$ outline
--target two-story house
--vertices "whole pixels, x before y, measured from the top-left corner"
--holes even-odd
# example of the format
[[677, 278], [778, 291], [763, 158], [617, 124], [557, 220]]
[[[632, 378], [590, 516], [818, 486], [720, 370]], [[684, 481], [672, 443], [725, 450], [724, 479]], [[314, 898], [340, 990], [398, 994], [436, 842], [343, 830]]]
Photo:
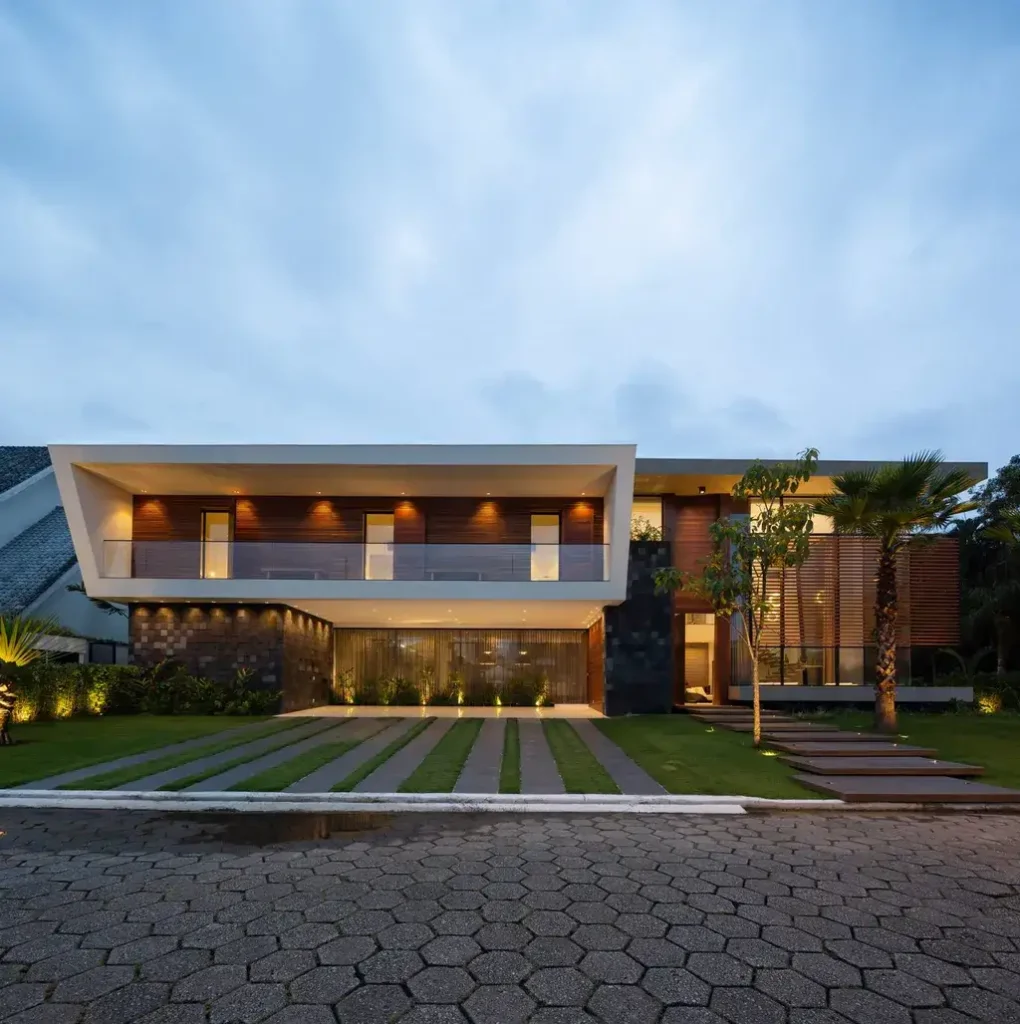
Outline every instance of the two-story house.
[[[741, 699], [747, 670], [726, 622], [686, 595], [656, 595], [651, 575], [664, 564], [695, 570], [710, 548], [707, 526], [719, 515], [747, 513], [728, 494], [749, 462], [736, 460], [639, 459], [630, 445], [190, 446], [53, 446], [50, 453], [88, 594], [129, 605], [132, 660], [142, 665], [173, 657], [201, 675], [223, 680], [248, 667], [262, 685], [283, 689], [286, 710], [325, 703], [338, 672], [350, 677], [393, 675], [422, 677], [441, 688], [453, 677], [478, 676], [498, 686], [521, 674], [541, 672], [556, 703], [588, 703], [609, 714], [668, 710], [676, 703]], [[837, 687], [850, 696], [868, 682], [873, 649], [870, 625], [874, 552], [865, 541], [835, 535], [819, 521], [806, 567], [778, 580], [767, 681], [779, 687]], [[959, 628], [957, 555], [952, 539], [941, 539], [904, 559], [904, 660], [915, 646], [954, 644]], [[822, 463], [803, 496], [824, 493], [847, 463]], [[631, 540], [633, 519], [647, 522], [652, 539]], [[985, 465], [966, 466], [976, 480], [987, 475]]]

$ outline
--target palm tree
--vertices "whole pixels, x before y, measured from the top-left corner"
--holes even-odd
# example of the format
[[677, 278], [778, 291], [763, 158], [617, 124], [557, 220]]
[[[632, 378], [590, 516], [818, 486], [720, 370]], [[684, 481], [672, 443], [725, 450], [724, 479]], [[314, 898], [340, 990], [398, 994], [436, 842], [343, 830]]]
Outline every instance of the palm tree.
[[899, 554], [913, 537], [942, 530], [957, 516], [978, 507], [977, 502], [960, 499], [959, 495], [975, 483], [964, 472], [945, 466], [941, 451], [924, 451], [906, 458], [900, 463], [873, 469], [851, 471], [833, 479], [834, 492], [815, 503], [814, 513], [831, 517], [836, 532], [873, 539], [878, 542], [875, 613], [877, 654], [875, 715], [877, 729], [888, 732], [896, 731], [896, 644], [898, 601], [896, 569]]
[[8, 728], [16, 703], [16, 674], [18, 669], [44, 656], [44, 652], [37, 646], [40, 639], [47, 634], [54, 621], [50, 619], [40, 620], [16, 616], [8, 617], [0, 615], [0, 747], [11, 744]]

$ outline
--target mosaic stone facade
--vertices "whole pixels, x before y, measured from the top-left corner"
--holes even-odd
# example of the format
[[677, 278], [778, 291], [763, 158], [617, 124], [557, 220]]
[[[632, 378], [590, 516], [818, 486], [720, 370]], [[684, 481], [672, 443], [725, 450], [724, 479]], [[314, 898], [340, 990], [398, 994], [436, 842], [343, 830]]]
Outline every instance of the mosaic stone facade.
[[183, 664], [192, 672], [218, 682], [228, 682], [241, 668], [253, 671], [253, 684], [261, 688], [282, 690], [282, 710], [291, 711], [327, 702], [333, 662], [333, 637], [331, 624], [284, 606], [165, 605], [132, 605], [130, 615], [130, 632], [132, 663], [149, 668], [168, 657]]

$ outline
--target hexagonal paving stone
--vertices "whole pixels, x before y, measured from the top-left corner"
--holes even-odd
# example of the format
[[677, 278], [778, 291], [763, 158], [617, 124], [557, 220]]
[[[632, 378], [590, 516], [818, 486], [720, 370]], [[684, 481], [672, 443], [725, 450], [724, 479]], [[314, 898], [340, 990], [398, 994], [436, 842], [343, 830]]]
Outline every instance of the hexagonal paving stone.
[[524, 948], [533, 937], [532, 933], [519, 924], [511, 924], [494, 923], [485, 925], [474, 934], [475, 939], [484, 950], [512, 949], [519, 950]]
[[475, 940], [467, 936], [441, 936], [424, 945], [419, 952], [425, 962], [430, 965], [451, 966], [463, 966], [480, 954], [482, 950]]
[[393, 925], [383, 930], [376, 935], [377, 942], [384, 949], [417, 949], [430, 941], [435, 937], [433, 932], [427, 925], [420, 923], [403, 923]]
[[627, 947], [627, 954], [647, 967], [681, 967], [685, 962], [687, 954], [676, 944], [664, 939], [650, 938], [634, 938]]
[[347, 938], [339, 939], [316, 948], [315, 953], [320, 963], [324, 965], [354, 965], [371, 956], [378, 949], [373, 938], [366, 936], [358, 936]]
[[407, 986], [416, 1002], [429, 1003], [459, 1003], [475, 989], [476, 983], [465, 969], [459, 967], [433, 966], [423, 970], [408, 981]]
[[794, 970], [793, 969], [761, 969], [756, 972], [754, 984], [756, 988], [787, 1006], [798, 1007], [824, 1007], [826, 1003], [826, 991], [823, 986]]
[[538, 967], [570, 966], [576, 964], [583, 956], [585, 951], [571, 939], [558, 937], [537, 937], [524, 947], [524, 955]]
[[539, 969], [525, 982], [525, 987], [540, 1005], [561, 1006], [584, 1006], [594, 987], [593, 982], [583, 973], [575, 968], [561, 967]]
[[710, 986], [683, 968], [653, 968], [646, 971], [641, 981], [642, 987], [661, 1002], [667, 1005], [708, 1005], [711, 990]]
[[694, 952], [688, 957], [687, 967], [690, 971], [713, 986], [750, 985], [753, 973], [749, 966], [726, 953], [714, 953]]
[[864, 970], [864, 984], [867, 989], [877, 992], [902, 1005], [913, 1008], [934, 1007], [943, 1005], [944, 1001], [941, 991], [933, 985], [905, 972], [896, 970]]
[[220, 996], [247, 983], [247, 974], [243, 965], [217, 965], [200, 970], [181, 979], [171, 990], [172, 1001], [209, 1003]]
[[468, 964], [468, 970], [480, 984], [495, 985], [519, 983], [531, 973], [534, 968], [531, 962], [522, 954], [511, 951], [493, 951], [480, 954]]
[[634, 984], [641, 978], [644, 968], [625, 953], [617, 951], [595, 951], [585, 955], [579, 965], [580, 969], [595, 981], [611, 984]]
[[287, 1002], [287, 996], [283, 984], [254, 984], [250, 983], [221, 997], [211, 1004], [209, 1015], [210, 1024], [254, 1024], [285, 1006]]
[[341, 966], [315, 967], [295, 979], [289, 986], [290, 998], [297, 1003], [336, 1003], [358, 986], [359, 981], [354, 968]]
[[134, 971], [132, 967], [124, 966], [98, 966], [62, 981], [57, 985], [51, 997], [53, 1002], [69, 1002], [82, 1003], [94, 1000], [107, 993], [132, 982], [134, 978]]
[[631, 940], [629, 935], [609, 925], [582, 925], [575, 930], [571, 936], [572, 940], [583, 948], [592, 951], [604, 951], [621, 950], [625, 948]]
[[629, 1024], [654, 1024], [661, 1012], [661, 1004], [650, 996], [642, 989], [632, 985], [617, 985], [605, 984], [598, 987], [589, 1001], [588, 1008], [597, 1018], [609, 1024], [620, 1024], [625, 1021]]
[[753, 989], [742, 987], [735, 988], [721, 987], [713, 990], [709, 1005], [711, 1010], [724, 1019], [737, 1024], [746, 1024], [749, 1020], [759, 1024], [786, 1024], [786, 1009], [768, 996]]
[[826, 987], [850, 987], [859, 986], [864, 982], [859, 969], [835, 957], [825, 953], [815, 953], [799, 952], [793, 954], [792, 963], [794, 969], [805, 976]]
[[465, 1002], [462, 1008], [473, 1024], [523, 1024], [536, 1007], [536, 1003], [517, 986], [504, 986], [496, 985], [478, 987]]
[[398, 983], [404, 982], [424, 968], [424, 963], [417, 952], [409, 950], [384, 950], [374, 954], [359, 965], [359, 971], [366, 982], [373, 984]]
[[288, 982], [316, 966], [317, 961], [313, 953], [307, 950], [287, 950], [275, 952], [253, 963], [249, 969], [249, 979], [253, 982], [274, 982], [283, 983]]
[[335, 1007], [336, 1016], [340, 1024], [390, 1024], [401, 1017], [411, 1006], [410, 999], [399, 985], [385, 984], [369, 984], [359, 988], [342, 999]]

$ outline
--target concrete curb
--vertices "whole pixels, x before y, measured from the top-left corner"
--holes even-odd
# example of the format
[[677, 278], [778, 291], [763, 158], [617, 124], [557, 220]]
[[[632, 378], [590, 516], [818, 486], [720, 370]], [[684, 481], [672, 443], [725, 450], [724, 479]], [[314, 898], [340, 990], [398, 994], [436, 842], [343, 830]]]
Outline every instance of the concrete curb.
[[96, 791], [21, 790], [0, 792], [0, 808], [221, 811], [245, 813], [284, 812], [332, 813], [376, 811], [381, 812], [549, 813], [742, 814], [750, 810], [804, 810], [846, 807], [842, 801], [829, 799], [781, 800], [735, 796], [685, 795], [549, 794], [476, 794], [454, 793], [435, 794], [375, 793], [262, 793], [248, 792]]

